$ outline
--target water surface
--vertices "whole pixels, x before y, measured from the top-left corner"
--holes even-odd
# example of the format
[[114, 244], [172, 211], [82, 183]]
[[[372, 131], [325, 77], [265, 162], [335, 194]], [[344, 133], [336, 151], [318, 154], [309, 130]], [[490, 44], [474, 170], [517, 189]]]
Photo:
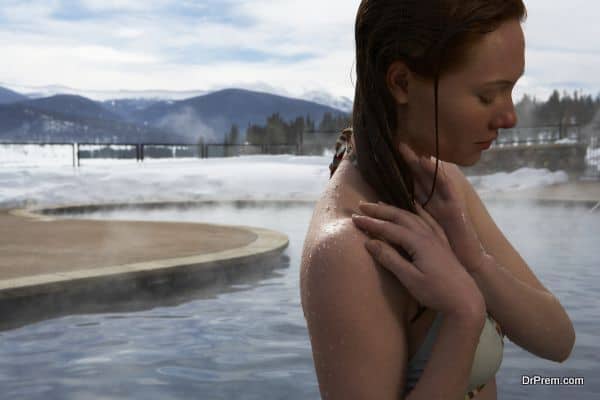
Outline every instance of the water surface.
[[[290, 238], [290, 245], [281, 259], [282, 265], [261, 280], [236, 284], [222, 291], [173, 306], [162, 305], [145, 311], [76, 315], [40, 322], [9, 331], [0, 332], [0, 398], [37, 399], [127, 399], [133, 398], [160, 399], [307, 399], [319, 397], [308, 335], [300, 304], [299, 287], [299, 263], [303, 240], [312, 212], [312, 205], [246, 207], [229, 204], [194, 208], [105, 212], [93, 214], [94, 218], [196, 221], [265, 227], [285, 232]], [[570, 359], [561, 364], [537, 358], [507, 341], [502, 366], [497, 378], [500, 399], [542, 398], [548, 400], [569, 398], [588, 399], [600, 392], [600, 348], [596, 339], [600, 327], [598, 306], [600, 298], [597, 248], [600, 243], [600, 213], [588, 213], [586, 207], [558, 207], [491, 203], [490, 211], [497, 223], [543, 283], [558, 297], [573, 320], [577, 334], [577, 342]], [[585, 378], [585, 386], [524, 386], [520, 384], [522, 375], [563, 376], [581, 376]]]

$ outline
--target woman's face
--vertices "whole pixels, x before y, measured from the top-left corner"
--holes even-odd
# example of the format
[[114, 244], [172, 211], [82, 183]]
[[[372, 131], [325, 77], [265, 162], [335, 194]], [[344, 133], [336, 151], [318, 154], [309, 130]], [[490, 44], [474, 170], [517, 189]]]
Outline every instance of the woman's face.
[[[485, 35], [470, 51], [466, 62], [460, 69], [442, 76], [439, 83], [439, 159], [464, 166], [472, 165], [478, 161], [485, 148], [480, 142], [488, 142], [497, 138], [499, 129], [512, 127], [517, 123], [517, 119], [512, 98], [512, 90], [516, 82], [523, 73], [525, 63], [524, 59], [525, 43], [523, 32], [519, 20], [512, 20], [504, 23], [495, 31]], [[429, 80], [414, 79], [410, 81], [405, 116], [405, 127], [409, 145], [418, 153], [436, 156], [433, 82]]]

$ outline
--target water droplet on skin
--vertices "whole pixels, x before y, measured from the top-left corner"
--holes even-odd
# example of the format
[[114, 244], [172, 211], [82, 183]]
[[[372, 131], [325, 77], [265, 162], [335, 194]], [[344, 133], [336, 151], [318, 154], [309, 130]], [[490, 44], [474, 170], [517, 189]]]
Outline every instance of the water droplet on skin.
[[321, 229], [322, 229], [323, 233], [328, 234], [334, 234], [340, 231], [344, 227], [344, 223], [341, 221], [333, 221], [335, 222], [328, 223], [323, 225]]

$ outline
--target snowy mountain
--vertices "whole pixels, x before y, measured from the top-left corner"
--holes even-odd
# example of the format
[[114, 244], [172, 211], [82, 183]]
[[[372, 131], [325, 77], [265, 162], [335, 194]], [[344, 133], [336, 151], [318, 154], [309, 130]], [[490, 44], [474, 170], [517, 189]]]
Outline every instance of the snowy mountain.
[[9, 88], [13, 91], [20, 93], [31, 99], [50, 97], [61, 94], [65, 94], [76, 95], [98, 101], [104, 101], [116, 99], [139, 99], [162, 100], [181, 100], [209, 93], [204, 90], [176, 91], [160, 90], [122, 90], [112, 91], [108, 90], [82, 89], [73, 88], [59, 85], [37, 86], [7, 85], [0, 83], [0, 85]]
[[326, 113], [337, 116], [345, 113], [340, 110], [314, 102], [271, 94], [240, 89], [227, 89], [182, 100], [123, 99], [100, 102], [78, 95], [63, 94], [0, 105], [0, 140], [7, 142], [14, 141], [22, 142], [41, 141], [45, 142], [84, 141], [88, 142], [137, 143], [141, 141], [160, 143], [196, 143], [200, 137], [209, 142], [221, 142], [234, 123], [243, 131], [250, 124], [263, 125], [269, 116], [277, 113], [285, 120], [290, 121], [300, 116], [307, 117], [318, 123]]
[[110, 111], [101, 104], [84, 97], [76, 95], [70, 95], [62, 94], [44, 98], [34, 99], [21, 102], [20, 104], [39, 110], [49, 111], [72, 116], [105, 120], [113, 120], [117, 121], [123, 118], [116, 113]]
[[352, 113], [353, 101], [345, 96], [336, 97], [326, 92], [322, 91], [310, 91], [303, 94], [301, 98], [309, 101], [328, 106], [348, 113]]
[[0, 104], [9, 104], [28, 99], [29, 98], [21, 94], [5, 88], [0, 87]]
[[232, 124], [236, 124], [243, 130], [250, 124], [264, 124], [267, 118], [276, 112], [286, 121], [292, 120], [299, 116], [309, 116], [314, 121], [321, 121], [326, 112], [335, 115], [344, 114], [339, 110], [313, 102], [270, 94], [240, 89], [227, 89], [185, 100], [173, 102], [160, 102], [131, 115], [138, 124], [146, 124], [163, 129], [169, 128], [181, 135], [202, 133], [205, 138], [221, 141], [225, 133], [229, 131]]
[[[59, 85], [37, 86], [11, 85], [0, 83], [0, 93], [3, 86], [11, 89], [11, 92], [16, 93], [24, 99], [29, 98], [33, 99], [49, 97], [61, 94], [77, 95], [100, 102], [107, 103], [114, 101], [125, 100], [129, 102], [149, 103], [163, 101], [175, 101], [184, 100], [225, 90], [227, 87], [216, 88], [209, 90], [172, 91], [166, 90], [114, 90], [78, 89]], [[324, 105], [348, 113], [352, 111], [352, 100], [343, 96], [335, 96], [325, 91], [311, 90], [296, 97], [283, 89], [274, 87], [264, 84], [242, 85], [238, 88], [245, 90], [268, 93], [285, 97], [296, 98]], [[0, 94], [0, 105], [2, 103]]]
[[39, 109], [23, 103], [0, 105], [0, 142], [13, 142], [30, 143], [34, 142], [55, 143], [73, 142], [98, 143], [184, 143], [186, 139], [171, 132], [150, 127], [140, 126], [125, 121], [105, 119], [69, 114], [64, 114], [56, 111]]

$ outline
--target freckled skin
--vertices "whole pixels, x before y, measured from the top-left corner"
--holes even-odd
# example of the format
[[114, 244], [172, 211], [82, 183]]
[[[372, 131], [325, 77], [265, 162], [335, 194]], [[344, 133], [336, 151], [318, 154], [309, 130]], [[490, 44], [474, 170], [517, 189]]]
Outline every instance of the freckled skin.
[[[525, 39], [519, 22], [515, 20], [504, 23], [495, 31], [484, 36], [470, 52], [468, 60], [462, 69], [442, 76], [439, 83], [439, 131], [440, 159], [462, 166], [469, 166], [474, 164], [480, 159], [482, 150], [473, 143], [490, 140], [495, 137], [499, 129], [511, 128], [516, 124], [517, 119], [512, 98], [512, 86], [500, 87], [484, 87], [485, 82], [498, 80], [517, 81], [524, 70]], [[416, 78], [409, 82], [408, 94], [409, 98], [406, 113], [399, 113], [399, 124], [402, 137], [408, 137], [409, 146], [419, 153], [435, 156], [435, 134], [433, 81]], [[479, 96], [493, 100], [491, 104], [483, 104]]]
[[[472, 49], [469, 59], [462, 69], [441, 77], [439, 89], [439, 155], [441, 161], [466, 166], [475, 164], [480, 158], [483, 150], [475, 143], [490, 140], [497, 135], [498, 129], [509, 128], [516, 124], [516, 115], [511, 94], [514, 84], [522, 74], [524, 67], [524, 36], [519, 22], [515, 20], [504, 23], [495, 31], [487, 35]], [[341, 251], [357, 254], [364, 251], [364, 238], [360, 237], [351, 220], [352, 212], [360, 213], [358, 206], [359, 201], [376, 202], [380, 200], [372, 188], [349, 161], [342, 161], [316, 206], [305, 241], [301, 271], [301, 283], [311, 268], [311, 253], [329, 238], [335, 238]], [[413, 79], [409, 83], [408, 107], [399, 107], [399, 134], [418, 155], [436, 155], [435, 140], [434, 105], [433, 84], [431, 80]], [[428, 309], [416, 324], [407, 326], [408, 356], [412, 356], [422, 342], [435, 315]], [[476, 397], [481, 400], [496, 399], [495, 378]], [[482, 84], [496, 80], [506, 80], [514, 83], [506, 87], [489, 89]], [[407, 315], [415, 315], [418, 303], [410, 295]], [[493, 100], [490, 104], [483, 104], [480, 97], [485, 95]], [[303, 300], [310, 294], [302, 292]]]

